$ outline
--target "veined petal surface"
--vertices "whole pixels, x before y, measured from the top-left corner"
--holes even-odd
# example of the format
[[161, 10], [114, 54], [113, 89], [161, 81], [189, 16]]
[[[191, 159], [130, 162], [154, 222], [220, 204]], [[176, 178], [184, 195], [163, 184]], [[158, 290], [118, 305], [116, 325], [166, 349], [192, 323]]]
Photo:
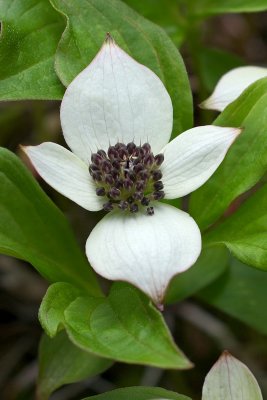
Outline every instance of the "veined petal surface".
[[111, 38], [106, 40], [100, 51], [90, 65], [77, 76], [67, 88], [61, 106], [61, 121], [65, 140], [74, 153], [88, 163], [91, 153], [101, 149], [107, 150], [108, 146], [120, 142], [127, 143], [133, 141], [137, 144], [149, 142], [154, 152], [158, 152], [168, 141], [171, 135], [173, 119], [173, 111], [170, 97], [160, 79], [148, 68], [138, 63], [117, 46]]
[[236, 68], [226, 73], [218, 82], [211, 96], [207, 99], [200, 105], [202, 108], [214, 110], [222, 111], [231, 103], [238, 98], [245, 89], [250, 85], [256, 81], [267, 76], [267, 68], [251, 66], [242, 67]]
[[96, 226], [91, 233], [86, 244], [86, 251], [88, 259], [95, 271], [107, 279], [127, 281], [136, 286], [148, 295], [157, 304], [162, 304], [164, 295], [169, 282], [173, 276], [186, 270], [196, 262], [201, 250], [201, 237], [199, 229], [196, 223], [188, 214], [169, 205], [158, 203], [154, 208], [155, 214], [150, 216], [139, 213], [133, 214], [117, 212], [112, 212], [105, 216]]
[[263, 400], [260, 388], [255, 378], [248, 368], [241, 362], [231, 355], [229, 352], [225, 351], [209, 372], [205, 379], [203, 387], [202, 400]]
[[240, 133], [242, 131], [237, 128], [228, 128], [213, 126], [202, 126], [191, 129], [183, 133], [167, 144], [162, 151], [164, 154], [164, 160], [161, 169], [163, 175], [162, 179], [164, 186], [165, 198], [172, 199], [184, 196], [195, 190], [208, 180], [223, 160], [229, 147]]
[[84, 208], [91, 211], [97, 211], [103, 208], [103, 200], [98, 197], [95, 192], [95, 186], [89, 173], [87, 165], [72, 153], [60, 145], [51, 142], [47, 142], [37, 146], [28, 146], [23, 148], [23, 149], [30, 159], [33, 165], [41, 177], [50, 185], [59, 192]]

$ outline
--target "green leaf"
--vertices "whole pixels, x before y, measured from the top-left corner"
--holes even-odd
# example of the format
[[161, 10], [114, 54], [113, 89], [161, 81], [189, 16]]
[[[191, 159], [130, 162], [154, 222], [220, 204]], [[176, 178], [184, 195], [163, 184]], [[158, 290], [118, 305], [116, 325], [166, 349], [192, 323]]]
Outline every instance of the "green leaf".
[[198, 294], [200, 299], [228, 314], [249, 325], [261, 332], [267, 335], [267, 327], [266, 310], [265, 305], [267, 301], [267, 293], [266, 289], [267, 285], [267, 273], [247, 266], [238, 261], [233, 259], [229, 270], [217, 280]]
[[76, 299], [84, 294], [84, 293], [76, 287], [68, 283], [64, 282], [58, 282], [51, 285], [48, 289], [42, 301], [39, 311], [39, 319], [42, 326], [48, 336], [54, 337], [60, 329], [64, 328], [65, 323], [65, 319], [64, 314], [66, 308]]
[[124, 362], [142, 364], [155, 366], [163, 368], [184, 369], [192, 367], [190, 363], [181, 351], [175, 345], [161, 315], [144, 295], [136, 289], [125, 284], [117, 284], [114, 284], [108, 299], [80, 297], [70, 304], [65, 313], [66, 328], [70, 338], [75, 344], [83, 349], [101, 356]]
[[122, 388], [114, 390], [113, 391], [94, 396], [83, 399], [84, 400], [191, 400], [190, 398], [173, 392], [171, 392], [161, 388], [141, 387], [130, 387], [128, 388]]
[[44, 334], [41, 340], [39, 351], [39, 372], [37, 388], [37, 396], [38, 400], [47, 400], [54, 391], [63, 385], [79, 381], [96, 375], [102, 372], [111, 366], [111, 361], [106, 359], [97, 357], [86, 352], [73, 345], [63, 330], [53, 339], [49, 338]]
[[172, 99], [174, 110], [174, 135], [192, 126], [192, 99], [187, 74], [180, 54], [164, 30], [145, 19], [119, 0], [50, 0], [54, 7], [67, 18], [67, 27], [59, 44], [56, 56], [56, 70], [62, 82], [67, 86], [77, 74], [89, 64], [102, 46], [106, 32], [110, 32], [119, 45], [136, 60], [150, 68], [158, 75], [165, 85]]
[[225, 1], [217, 0], [200, 0], [196, 1], [192, 0], [190, 2], [191, 7], [190, 8], [190, 13], [195, 16], [202, 17], [219, 14], [230, 13], [255, 12], [267, 10], [266, 0], [256, 0], [252, 2], [251, 0], [223, 0]]
[[241, 362], [232, 356], [229, 352], [225, 351], [210, 371], [206, 377], [203, 388], [202, 400], [263, 400], [259, 386], [255, 378], [248, 368]]
[[39, 273], [51, 282], [62, 281], [73, 283], [94, 295], [100, 294], [95, 275], [77, 244], [65, 218], [46, 195], [18, 158], [8, 150], [0, 148], [0, 183], [1, 187], [0, 196], [0, 253], [10, 255], [28, 261], [37, 269]]
[[181, 45], [185, 35], [184, 22], [182, 18], [182, 14], [178, 5], [175, 0], [145, 0], [147, 1], [139, 0], [122, 0], [127, 4], [135, 10], [146, 18], [150, 20], [165, 29], [166, 33], [169, 35], [176, 45]]
[[234, 199], [255, 185], [259, 179], [263, 176], [267, 168], [267, 142], [266, 138], [267, 124], [267, 116], [266, 112], [267, 104], [267, 77], [256, 82], [252, 85], [234, 102], [225, 109], [215, 121], [215, 125], [221, 126], [240, 127], [244, 127], [244, 130], [229, 150], [225, 159], [212, 177], [199, 189], [191, 195], [190, 206], [190, 213], [196, 220], [202, 229], [206, 228], [220, 217]]
[[267, 270], [267, 188], [267, 184], [260, 189], [246, 201], [241, 206], [238, 210], [205, 236], [205, 240], [206, 244], [225, 244], [234, 255], [240, 260], [245, 263], [262, 269]]
[[226, 248], [222, 246], [216, 246], [209, 248], [203, 248], [202, 252], [195, 265], [185, 272], [178, 275], [172, 280], [166, 296], [166, 303], [172, 303], [180, 301], [192, 295], [209, 284], [221, 275], [225, 270], [228, 265], [228, 260], [229, 256]]
[[160, 313], [150, 303], [146, 296], [134, 288], [126, 284], [118, 283], [114, 284], [108, 298], [86, 297], [82, 291], [67, 283], [56, 283], [50, 286], [42, 302], [39, 313], [39, 318], [42, 326], [48, 335], [52, 337], [61, 329], [65, 327], [70, 338], [76, 345], [89, 352], [100, 356], [130, 363], [148, 364], [166, 368], [189, 368], [191, 364], [176, 346], [171, 337]]
[[2, 28], [0, 44], [0, 100], [41, 99], [60, 99], [64, 93], [64, 89], [54, 70], [54, 61], [57, 45], [65, 26], [64, 20], [51, 6], [48, 0], [2, 0], [0, 3], [0, 19], [2, 22]]

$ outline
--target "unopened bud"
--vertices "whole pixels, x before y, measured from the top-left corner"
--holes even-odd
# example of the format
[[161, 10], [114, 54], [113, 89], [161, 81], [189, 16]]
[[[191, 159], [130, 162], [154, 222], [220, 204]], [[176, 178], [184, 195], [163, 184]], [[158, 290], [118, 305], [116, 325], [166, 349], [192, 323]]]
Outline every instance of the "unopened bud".
[[105, 196], [106, 192], [105, 193], [105, 188], [104, 187], [100, 187], [96, 189], [96, 192], [97, 196]]
[[162, 172], [159, 170], [155, 170], [154, 172], [153, 170], [152, 176], [154, 181], [157, 181], [161, 179], [162, 177]]
[[127, 190], [128, 190], [133, 187], [133, 181], [127, 178], [126, 178], [123, 183], [123, 187]]
[[154, 208], [152, 207], [148, 207], [147, 210], [147, 215], [151, 216], [154, 215]]
[[106, 173], [110, 173], [112, 168], [112, 165], [111, 165], [110, 161], [104, 160], [106, 161], [103, 161], [101, 165], [101, 169]]
[[125, 210], [127, 209], [129, 205], [127, 201], [122, 200], [118, 205], [118, 206], [121, 210]]
[[108, 150], [108, 157], [112, 160], [118, 157], [118, 153], [114, 146], [110, 146]]
[[138, 205], [134, 203], [130, 205], [130, 212], [134, 213], [138, 212]]
[[159, 154], [155, 156], [155, 161], [156, 165], [160, 166], [163, 162], [164, 160], [164, 154], [162, 153]]
[[150, 202], [150, 201], [147, 197], [143, 197], [142, 201], [141, 199], [141, 204], [145, 206], [148, 206]]
[[133, 195], [134, 200], [138, 200], [138, 201], [142, 200], [142, 199], [144, 196], [143, 192], [135, 192]]
[[119, 197], [121, 192], [120, 191], [118, 188], [114, 187], [109, 191], [109, 194], [112, 199], [113, 198], [117, 198]]
[[112, 210], [113, 210], [113, 206], [111, 202], [110, 201], [106, 203], [103, 205], [103, 210], [108, 212]]
[[105, 176], [105, 182], [110, 185], [114, 183], [114, 179], [113, 179], [112, 175], [109, 174]]
[[121, 166], [119, 161], [118, 160], [114, 160], [113, 162], [112, 160], [112, 164], [113, 168], [119, 171]]
[[137, 181], [135, 185], [135, 186], [138, 192], [139, 191], [143, 191], [145, 187], [145, 182], [143, 181]]
[[141, 163], [138, 163], [138, 164], [134, 166], [134, 172], [137, 173], [138, 173], [143, 170], [144, 167], [143, 166]]
[[154, 183], [154, 187], [156, 191], [162, 190], [164, 187], [163, 183], [162, 181], [158, 181]]
[[94, 171], [91, 175], [94, 180], [100, 182], [102, 179], [102, 174], [100, 172]]
[[97, 165], [99, 165], [101, 163], [102, 159], [101, 155], [97, 154], [98, 153], [93, 153], [91, 156], [91, 162]]
[[148, 154], [145, 156], [144, 163], [146, 166], [151, 166], [154, 162], [154, 158], [153, 154]]
[[136, 145], [132, 142], [131, 142], [127, 144], [127, 149], [130, 155], [132, 154], [136, 147]]
[[148, 172], [144, 170], [143, 170], [139, 172], [139, 176], [142, 180], [146, 180], [148, 177]]
[[159, 200], [163, 199], [165, 195], [164, 191], [157, 191], [153, 193], [153, 197], [155, 200]]
[[123, 148], [122, 148], [118, 150], [118, 154], [120, 158], [120, 159], [124, 160], [128, 157], [128, 153], [127, 149]]
[[105, 151], [103, 150], [98, 150], [97, 153], [99, 155], [103, 158], [107, 158], [105, 157], [107, 156]]
[[149, 153], [151, 151], [151, 147], [149, 143], [145, 143], [142, 145], [142, 149], [143, 149], [145, 153]]

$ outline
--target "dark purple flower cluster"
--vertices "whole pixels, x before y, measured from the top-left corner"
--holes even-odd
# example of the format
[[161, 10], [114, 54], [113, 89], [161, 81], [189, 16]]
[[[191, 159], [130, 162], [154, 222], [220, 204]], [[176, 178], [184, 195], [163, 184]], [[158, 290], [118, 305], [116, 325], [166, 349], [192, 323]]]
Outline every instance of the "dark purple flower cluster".
[[162, 176], [160, 166], [164, 159], [163, 154], [153, 155], [150, 144], [146, 143], [141, 146], [137, 146], [132, 142], [126, 145], [122, 143], [118, 143], [114, 146], [109, 146], [107, 153], [103, 150], [99, 150], [91, 155], [91, 163], [89, 166], [89, 172], [96, 184], [96, 195], [108, 198], [102, 207], [106, 211], [110, 211], [116, 208], [123, 210], [127, 210], [133, 213], [138, 212], [140, 208], [146, 207], [147, 215], [154, 215], [154, 209], [149, 203], [154, 200], [160, 200], [164, 198], [163, 184], [161, 180]]

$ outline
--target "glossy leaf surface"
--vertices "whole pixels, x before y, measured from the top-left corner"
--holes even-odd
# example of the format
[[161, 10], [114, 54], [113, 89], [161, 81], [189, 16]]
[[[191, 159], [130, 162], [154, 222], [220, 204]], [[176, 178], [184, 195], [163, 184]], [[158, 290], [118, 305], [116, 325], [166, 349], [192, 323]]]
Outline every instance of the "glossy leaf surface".
[[51, 282], [62, 281], [71, 282], [82, 288], [93, 295], [100, 293], [95, 275], [78, 246], [64, 216], [49, 199], [19, 159], [8, 150], [0, 148], [0, 183], [1, 187], [0, 196], [0, 216], [1, 220], [0, 231], [0, 253], [13, 256], [27, 261], [33, 265], [41, 275]]
[[209, 304], [247, 324], [258, 330], [260, 332], [267, 334], [267, 329], [266, 308], [263, 306], [267, 300], [266, 290], [267, 280], [267, 273], [247, 266], [238, 261], [233, 259], [230, 268], [216, 281], [199, 293], [200, 298]]
[[2, 23], [2, 29], [0, 41], [0, 100], [41, 99], [60, 99], [64, 92], [64, 88], [56, 74], [54, 67], [55, 55], [56, 49], [65, 25], [63, 17], [55, 11], [47, 0], [2, 0], [0, 3], [0, 19]]
[[215, 229], [209, 232], [205, 237], [205, 242], [208, 244], [225, 244], [234, 255], [243, 262], [252, 266], [265, 270], [267, 270], [267, 189], [267, 185], [266, 184], [241, 205], [240, 208], [229, 217]]
[[52, 339], [43, 334], [40, 344], [39, 353], [39, 374], [37, 387], [38, 399], [45, 400], [49, 398], [50, 394], [63, 385], [79, 381], [96, 375], [102, 372], [110, 366], [111, 362], [108, 360], [91, 355], [75, 346], [73, 344], [68, 338], [65, 332], [60, 332], [56, 337]]

